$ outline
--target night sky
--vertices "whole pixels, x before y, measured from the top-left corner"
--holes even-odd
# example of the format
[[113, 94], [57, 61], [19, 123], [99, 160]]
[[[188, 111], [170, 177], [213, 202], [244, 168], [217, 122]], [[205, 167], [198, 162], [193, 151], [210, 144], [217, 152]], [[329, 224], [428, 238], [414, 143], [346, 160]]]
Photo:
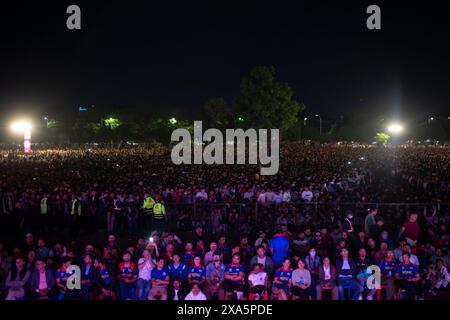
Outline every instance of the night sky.
[[[30, 111], [42, 114], [64, 109], [75, 110], [79, 105], [120, 106], [135, 106], [145, 108], [177, 107], [186, 112], [201, 108], [208, 98], [221, 96], [231, 102], [237, 95], [241, 78], [256, 65], [275, 66], [279, 79], [290, 84], [297, 98], [305, 103], [309, 113], [319, 113], [332, 117], [348, 114], [362, 108], [415, 117], [437, 113], [446, 114], [450, 105], [450, 11], [444, 8], [445, 1], [424, 1], [419, 4], [409, 1], [218, 1], [132, 1], [25, 1], [19, 0], [0, 8], [0, 110], [3, 118], [19, 112]], [[82, 31], [69, 31], [66, 27], [66, 7], [71, 4], [80, 5], [82, 12]], [[382, 12], [382, 30], [371, 31], [366, 28], [366, 7], [371, 4], [380, 5]]]

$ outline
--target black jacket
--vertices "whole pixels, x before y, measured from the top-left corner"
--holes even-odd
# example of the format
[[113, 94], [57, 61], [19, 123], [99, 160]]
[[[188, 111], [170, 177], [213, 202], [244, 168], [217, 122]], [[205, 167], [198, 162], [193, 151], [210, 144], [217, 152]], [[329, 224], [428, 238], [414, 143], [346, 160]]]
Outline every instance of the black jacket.
[[[178, 295], [179, 300], [184, 300], [188, 293], [189, 293], [185, 288], [181, 287], [179, 290]], [[175, 292], [175, 291], [172, 286], [167, 289], [167, 300], [174, 300]]]

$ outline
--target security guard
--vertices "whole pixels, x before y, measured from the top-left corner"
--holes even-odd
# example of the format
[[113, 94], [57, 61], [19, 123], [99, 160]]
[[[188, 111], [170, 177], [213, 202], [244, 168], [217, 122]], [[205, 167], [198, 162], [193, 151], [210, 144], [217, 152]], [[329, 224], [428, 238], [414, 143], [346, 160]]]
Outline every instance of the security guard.
[[76, 216], [81, 216], [81, 206], [80, 202], [76, 196], [74, 195], [71, 202], [71, 210], [70, 212], [71, 216], [75, 217]]
[[144, 198], [142, 208], [144, 212], [143, 221], [144, 219], [144, 226], [149, 230], [151, 229], [153, 208], [155, 204], [155, 200], [147, 193], [144, 193]]
[[49, 221], [48, 216], [48, 197], [45, 195], [43, 195], [40, 201], [40, 219], [41, 229], [43, 230], [47, 230]]
[[70, 228], [71, 236], [76, 236], [77, 230], [79, 226], [80, 222], [81, 210], [81, 205], [80, 201], [77, 197], [76, 195], [72, 195], [72, 200], [70, 204]]
[[44, 195], [40, 202], [40, 211], [41, 215], [46, 215], [48, 211], [48, 200], [47, 196]]
[[162, 201], [158, 200], [159, 201], [155, 203], [153, 207], [153, 229], [161, 230], [165, 229], [165, 226], [167, 218], [164, 203], [163, 205]]

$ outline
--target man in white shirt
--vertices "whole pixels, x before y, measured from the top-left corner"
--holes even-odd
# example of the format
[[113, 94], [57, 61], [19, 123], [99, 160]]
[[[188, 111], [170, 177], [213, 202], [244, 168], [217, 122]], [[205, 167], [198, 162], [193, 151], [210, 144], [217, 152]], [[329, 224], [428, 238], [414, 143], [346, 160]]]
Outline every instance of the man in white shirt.
[[193, 284], [192, 288], [189, 294], [186, 296], [185, 300], [207, 300], [207, 299], [206, 295], [203, 292], [202, 293], [198, 284]]
[[146, 248], [143, 252], [142, 257], [139, 259], [138, 264], [139, 274], [137, 283], [138, 293], [138, 300], [147, 300], [148, 294], [150, 290], [151, 272], [155, 265], [151, 257], [150, 251]]

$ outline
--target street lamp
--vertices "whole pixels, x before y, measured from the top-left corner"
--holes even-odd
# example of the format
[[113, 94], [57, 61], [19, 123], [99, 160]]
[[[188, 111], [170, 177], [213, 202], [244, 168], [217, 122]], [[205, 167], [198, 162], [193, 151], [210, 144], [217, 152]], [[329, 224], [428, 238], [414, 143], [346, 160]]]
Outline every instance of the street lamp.
[[44, 119], [46, 122], [46, 126], [48, 129], [48, 117], [44, 117]]
[[321, 137], [322, 133], [322, 118], [323, 117], [319, 116], [319, 114], [316, 114], [315, 117], [318, 118], [319, 118], [319, 134]]
[[428, 120], [428, 123], [430, 126], [431, 122], [432, 121], [435, 119], [434, 117], [430, 117]]
[[30, 153], [31, 151], [31, 129], [32, 127], [30, 122], [26, 121], [18, 121], [11, 124], [11, 130], [15, 133], [23, 133], [24, 135], [24, 153]]

